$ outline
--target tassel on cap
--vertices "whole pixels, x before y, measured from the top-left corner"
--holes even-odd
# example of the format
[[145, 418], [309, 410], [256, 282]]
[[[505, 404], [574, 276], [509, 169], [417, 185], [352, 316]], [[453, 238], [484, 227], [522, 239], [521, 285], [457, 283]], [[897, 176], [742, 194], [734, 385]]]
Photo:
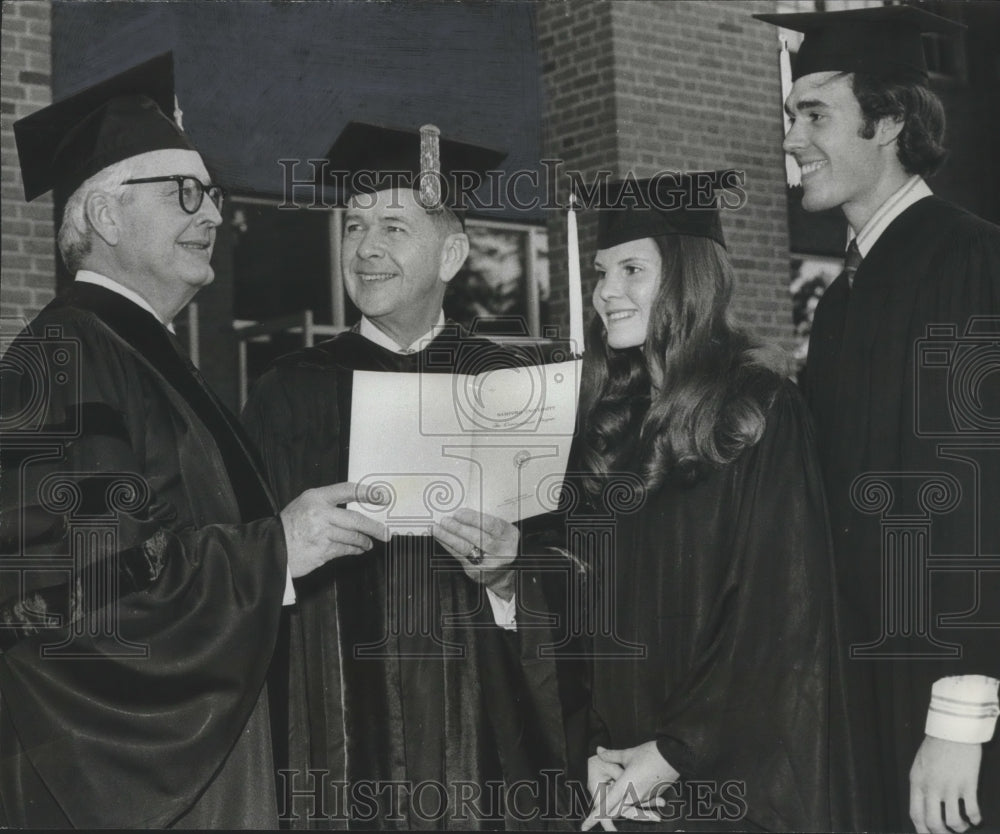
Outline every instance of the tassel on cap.
[[881, 6], [840, 11], [753, 15], [755, 19], [789, 30], [802, 33], [803, 39], [797, 51], [794, 79], [818, 72], [860, 72], [878, 75], [901, 75], [919, 83], [927, 83], [928, 71], [921, 37], [922, 33], [937, 33], [949, 38], [958, 37], [966, 27], [962, 24], [912, 5]]
[[419, 203], [430, 213], [450, 209], [460, 221], [469, 207], [466, 203], [467, 189], [474, 189], [486, 182], [506, 157], [505, 152], [441, 136], [436, 125], [426, 125], [422, 128], [398, 128], [352, 121], [345, 126], [326, 154], [331, 163], [330, 174], [345, 177], [342, 200], [361, 193], [371, 194], [388, 189], [412, 189]]
[[571, 189], [567, 214], [567, 251], [568, 297], [570, 328], [570, 349], [577, 355], [582, 355], [584, 350], [584, 336], [581, 269], [579, 252], [578, 229], [575, 209], [576, 195]]
[[173, 62], [172, 53], [167, 52], [136, 65], [79, 92], [55, 102], [17, 121], [13, 125], [26, 201], [32, 200], [52, 189], [69, 196], [87, 179], [110, 165], [147, 152], [168, 149], [195, 150], [180, 128], [180, 119], [171, 118], [175, 105]]
[[428, 124], [420, 127], [420, 157], [419, 198], [422, 205], [429, 211], [442, 209], [440, 145], [440, 130], [434, 125]]
[[[793, 83], [792, 76], [791, 60], [786, 37], [780, 37], [781, 47], [779, 61], [781, 89], [781, 103], [785, 136], [791, 128], [790, 118], [783, 105], [791, 93]], [[786, 180], [789, 187], [795, 187], [801, 185], [801, 168], [793, 156], [785, 153]]]

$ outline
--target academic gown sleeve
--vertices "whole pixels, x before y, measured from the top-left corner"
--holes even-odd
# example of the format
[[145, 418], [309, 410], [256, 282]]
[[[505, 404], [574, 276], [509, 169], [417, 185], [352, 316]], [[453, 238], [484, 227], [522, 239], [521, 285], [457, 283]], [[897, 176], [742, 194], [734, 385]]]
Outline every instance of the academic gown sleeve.
[[[30, 825], [36, 807], [54, 800], [72, 826], [144, 828], [170, 825], [207, 796], [218, 797], [221, 824], [262, 826], [275, 823], [267, 721], [251, 720], [267, 702], [258, 703], [276, 634], [284, 581], [286, 555], [281, 521], [274, 516], [243, 524], [217, 447], [198, 420], [175, 403], [147, 366], [95, 321], [56, 318], [64, 338], [76, 346], [79, 370], [67, 384], [51, 384], [42, 427], [78, 426], [73, 436], [40, 454], [7, 433], [2, 491], [6, 568], [16, 567], [18, 557], [81, 552], [87, 564], [98, 550], [93, 539], [73, 539], [73, 525], [90, 520], [114, 531], [104, 539], [106, 557], [127, 551], [131, 574], [121, 576], [117, 604], [75, 606], [76, 620], [67, 627], [43, 628], [0, 654], [1, 731], [7, 731], [0, 767], [0, 784], [9, 817], [23, 814]], [[226, 792], [211, 789], [236, 747], [243, 763], [255, 766], [238, 777], [261, 797], [228, 816]], [[3, 409], [7, 416], [27, 413], [38, 382], [24, 376], [5, 385]], [[53, 573], [24, 574], [4, 571], [3, 597], [11, 597], [52, 582]], [[62, 642], [62, 656], [47, 656], [45, 647]], [[246, 792], [232, 784], [227, 793], [240, 800]], [[61, 369], [45, 368], [49, 383]], [[111, 486], [117, 478], [132, 487]]]
[[811, 429], [798, 393], [785, 386], [770, 409], [763, 438], [736, 465], [729, 492], [731, 529], [726, 536], [733, 557], [719, 593], [724, 601], [712, 635], [700, 657], [664, 703], [658, 719], [657, 742], [661, 754], [687, 779], [732, 780], [745, 786], [747, 818], [769, 830], [829, 830], [831, 823], [828, 732], [831, 704], [829, 681], [832, 646], [832, 565], [821, 478], [812, 445]]

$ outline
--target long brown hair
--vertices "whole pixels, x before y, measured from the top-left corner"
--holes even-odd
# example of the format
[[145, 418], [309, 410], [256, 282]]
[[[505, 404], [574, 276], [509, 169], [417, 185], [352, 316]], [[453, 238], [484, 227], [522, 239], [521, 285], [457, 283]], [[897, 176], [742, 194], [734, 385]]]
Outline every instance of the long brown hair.
[[[591, 325], [582, 382], [580, 461], [590, 475], [583, 483], [592, 496], [600, 493], [602, 477], [624, 468], [636, 468], [648, 491], [657, 489], [667, 480], [680, 484], [694, 484], [710, 471], [734, 460], [743, 450], [756, 444], [763, 432], [766, 412], [780, 384], [778, 356], [755, 343], [735, 323], [729, 310], [735, 278], [725, 249], [712, 239], [675, 235], [654, 238], [663, 259], [661, 279], [650, 315], [645, 345], [618, 351], [607, 346], [604, 324], [597, 315]], [[655, 377], [659, 388], [651, 389]]]

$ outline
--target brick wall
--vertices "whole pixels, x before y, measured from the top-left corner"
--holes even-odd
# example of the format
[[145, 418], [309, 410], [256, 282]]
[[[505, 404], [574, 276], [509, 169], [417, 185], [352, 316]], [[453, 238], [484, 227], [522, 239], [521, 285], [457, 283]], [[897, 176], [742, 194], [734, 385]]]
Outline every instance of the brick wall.
[[[578, 171], [588, 180], [599, 169], [613, 167], [617, 158], [615, 79], [614, 53], [608, 42], [611, 25], [612, 3], [573, 0], [566, 3], [542, 3], [537, 6], [536, 26], [545, 100], [543, 132], [543, 152], [545, 157], [562, 161], [556, 194], [559, 205], [565, 205], [568, 191], [567, 171]], [[547, 212], [551, 284], [550, 303], [553, 316], [564, 328], [568, 318], [566, 270], [566, 215], [564, 211]], [[580, 212], [579, 219], [581, 262], [584, 279], [584, 303], [585, 319], [589, 317], [592, 270], [587, 268], [593, 257], [596, 222], [591, 212]]]
[[31, 317], [54, 295], [56, 268], [55, 240], [52, 201], [50, 194], [39, 198], [28, 204], [24, 198], [12, 126], [13, 122], [51, 102], [51, 1], [46, 0], [2, 0], [2, 48], [0, 112], [0, 150], [2, 165], [2, 221], [0, 225], [0, 258], [0, 317]]
[[[775, 10], [773, 1], [730, 3], [723, 0], [660, 2], [617, 0], [613, 2], [576, 2], [542, 5], [537, 12], [546, 99], [546, 153], [592, 174], [602, 166], [621, 176], [631, 170], [637, 176], [648, 176], [659, 170], [684, 170], [732, 167], [746, 172], [747, 206], [723, 213], [724, 230], [739, 280], [735, 304], [739, 318], [757, 335], [790, 348], [792, 341], [791, 302], [788, 293], [789, 264], [776, 39], [773, 28], [753, 20], [750, 14]], [[564, 220], [551, 221], [553, 292], [558, 312], [565, 283]], [[587, 296], [593, 284], [592, 270], [594, 218], [583, 216], [580, 248]]]

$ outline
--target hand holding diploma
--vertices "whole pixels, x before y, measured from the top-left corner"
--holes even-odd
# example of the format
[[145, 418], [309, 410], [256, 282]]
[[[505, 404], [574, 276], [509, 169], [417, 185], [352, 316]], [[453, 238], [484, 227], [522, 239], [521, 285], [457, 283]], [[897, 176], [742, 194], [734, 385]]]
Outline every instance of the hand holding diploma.
[[374, 546], [373, 539], [388, 542], [389, 534], [385, 525], [358, 512], [337, 506], [350, 501], [363, 501], [374, 504], [384, 504], [387, 498], [376, 489], [369, 489], [347, 482], [307, 490], [288, 504], [280, 513], [285, 535], [289, 571], [294, 578], [304, 576], [334, 558], [366, 552]]
[[433, 535], [460, 563], [468, 576], [475, 581], [488, 587], [504, 599], [509, 599], [513, 594], [513, 571], [510, 567], [517, 555], [519, 532], [514, 525], [498, 517], [464, 508], [444, 517], [433, 526]]

